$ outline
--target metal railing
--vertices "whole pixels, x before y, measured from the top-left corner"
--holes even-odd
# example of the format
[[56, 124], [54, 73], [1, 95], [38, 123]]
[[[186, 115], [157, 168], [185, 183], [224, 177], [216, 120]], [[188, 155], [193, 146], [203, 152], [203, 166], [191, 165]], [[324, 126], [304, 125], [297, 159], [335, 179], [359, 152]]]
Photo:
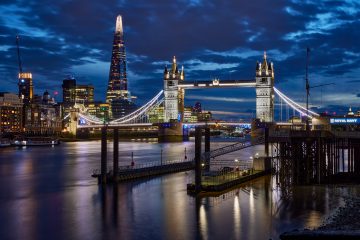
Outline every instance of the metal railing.
[[230, 145], [216, 149], [207, 153], [204, 153], [202, 158], [206, 159], [207, 158], [212, 158], [233, 152], [249, 147], [256, 145], [262, 144], [266, 141], [265, 140], [264, 136], [262, 136], [253, 141], [241, 142], [240, 142]]
[[[120, 174], [123, 173], [136, 171], [144, 169], [169, 166], [177, 165], [183, 163], [190, 163], [194, 161], [190, 160], [180, 159], [182, 160], [171, 160], [159, 161], [143, 163], [136, 163], [128, 165], [125, 165], [119, 166], [118, 170]], [[94, 169], [93, 171], [93, 175], [96, 176], [96, 175], [100, 175], [101, 172], [100, 169]], [[113, 169], [109, 167], [107, 170], [107, 173], [110, 174], [113, 172]]]

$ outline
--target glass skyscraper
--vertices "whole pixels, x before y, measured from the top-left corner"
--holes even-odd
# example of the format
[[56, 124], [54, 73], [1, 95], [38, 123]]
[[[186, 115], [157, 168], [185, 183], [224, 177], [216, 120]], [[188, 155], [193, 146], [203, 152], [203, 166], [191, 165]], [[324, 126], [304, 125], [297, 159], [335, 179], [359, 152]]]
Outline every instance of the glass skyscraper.
[[110, 69], [106, 100], [109, 104], [113, 99], [127, 99], [128, 97], [127, 79], [126, 70], [126, 57], [124, 41], [123, 32], [122, 19], [121, 15], [117, 15], [116, 26], [113, 43], [111, 62]]

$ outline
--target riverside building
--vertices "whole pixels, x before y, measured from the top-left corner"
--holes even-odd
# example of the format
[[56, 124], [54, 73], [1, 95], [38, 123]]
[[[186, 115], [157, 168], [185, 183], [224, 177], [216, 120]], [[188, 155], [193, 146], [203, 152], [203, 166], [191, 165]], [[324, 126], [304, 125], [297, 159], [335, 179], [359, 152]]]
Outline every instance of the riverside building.
[[3, 135], [7, 133], [18, 133], [22, 132], [22, 124], [23, 104], [22, 99], [20, 99], [18, 95], [13, 93], [0, 92], [0, 135]]

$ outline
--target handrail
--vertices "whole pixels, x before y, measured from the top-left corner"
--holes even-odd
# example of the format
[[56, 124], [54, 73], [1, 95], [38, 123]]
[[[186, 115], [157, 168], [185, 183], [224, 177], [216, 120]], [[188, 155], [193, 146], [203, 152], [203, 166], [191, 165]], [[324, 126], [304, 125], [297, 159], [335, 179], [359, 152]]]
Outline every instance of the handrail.
[[203, 154], [203, 158], [212, 158], [229, 153], [243, 149], [249, 147], [256, 145], [262, 144], [265, 142], [264, 137], [265, 136], [262, 136], [260, 137], [254, 141], [240, 142], [226, 146], [225, 146]]

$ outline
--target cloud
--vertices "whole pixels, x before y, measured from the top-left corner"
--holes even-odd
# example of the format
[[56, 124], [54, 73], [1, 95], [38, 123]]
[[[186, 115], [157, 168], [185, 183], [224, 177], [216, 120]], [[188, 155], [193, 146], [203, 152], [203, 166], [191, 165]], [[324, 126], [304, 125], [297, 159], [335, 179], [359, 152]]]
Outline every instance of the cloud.
[[286, 12], [292, 16], [297, 16], [302, 15], [301, 12], [300, 12], [289, 6], [286, 6], [284, 9]]
[[[201, 0], [149, 1], [108, 0], [106, 5], [96, 0], [56, 1], [30, 0], [26, 3], [22, 0], [3, 0], [0, 6], [0, 57], [1, 91], [10, 91], [17, 92], [16, 78], [18, 70], [15, 41], [16, 33], [21, 35], [21, 54], [24, 70], [33, 72], [35, 92], [41, 92], [52, 86], [61, 88], [62, 79], [69, 73], [74, 74], [81, 82], [92, 83], [95, 87], [95, 97], [104, 101], [108, 78], [116, 16], [121, 13], [124, 21], [128, 76], [130, 91], [138, 97], [139, 102], [151, 98], [163, 85], [163, 67], [171, 64], [172, 56], [176, 55], [180, 66], [184, 64], [186, 79], [192, 80], [209, 79], [216, 77], [223, 79], [250, 79], [254, 77], [255, 62], [262, 60], [263, 50], [267, 51], [268, 58], [275, 63], [275, 84], [283, 89], [286, 94], [297, 100], [303, 102], [305, 64], [306, 60], [305, 46], [311, 47], [310, 64], [310, 79], [312, 85], [334, 82], [338, 84], [327, 93], [324, 88], [321, 98], [320, 89], [313, 89], [311, 97], [316, 106], [356, 104], [360, 70], [360, 47], [358, 43], [360, 36], [360, 2], [356, 0], [332, 1], [301, 0], [283, 1], [273, 1], [269, 9], [267, 0], [259, 0], [254, 2], [228, 1], [224, 4], [221, 0], [205, 1]], [[221, 91], [212, 91], [212, 99], [207, 99], [211, 108], [218, 109], [223, 102], [228, 101], [225, 111], [234, 112], [255, 107], [253, 103], [236, 104], [241, 100], [245, 100], [248, 96], [238, 95], [235, 89], [230, 89], [225, 93]], [[254, 97], [249, 95], [252, 102]], [[228, 96], [242, 96], [235, 98]]]
[[209, 62], [205, 62], [201, 60], [197, 59], [192, 59], [184, 62], [185, 65], [187, 65], [186, 69], [188, 70], [186, 71], [206, 71], [223, 70], [236, 67], [239, 65], [236, 63], [221, 63]]
[[250, 49], [240, 48], [235, 48], [235, 49], [224, 51], [215, 51], [207, 49], [204, 52], [205, 55], [217, 55], [227, 57], [235, 57], [239, 58], [244, 59], [256, 56], [261, 56], [263, 52]]

